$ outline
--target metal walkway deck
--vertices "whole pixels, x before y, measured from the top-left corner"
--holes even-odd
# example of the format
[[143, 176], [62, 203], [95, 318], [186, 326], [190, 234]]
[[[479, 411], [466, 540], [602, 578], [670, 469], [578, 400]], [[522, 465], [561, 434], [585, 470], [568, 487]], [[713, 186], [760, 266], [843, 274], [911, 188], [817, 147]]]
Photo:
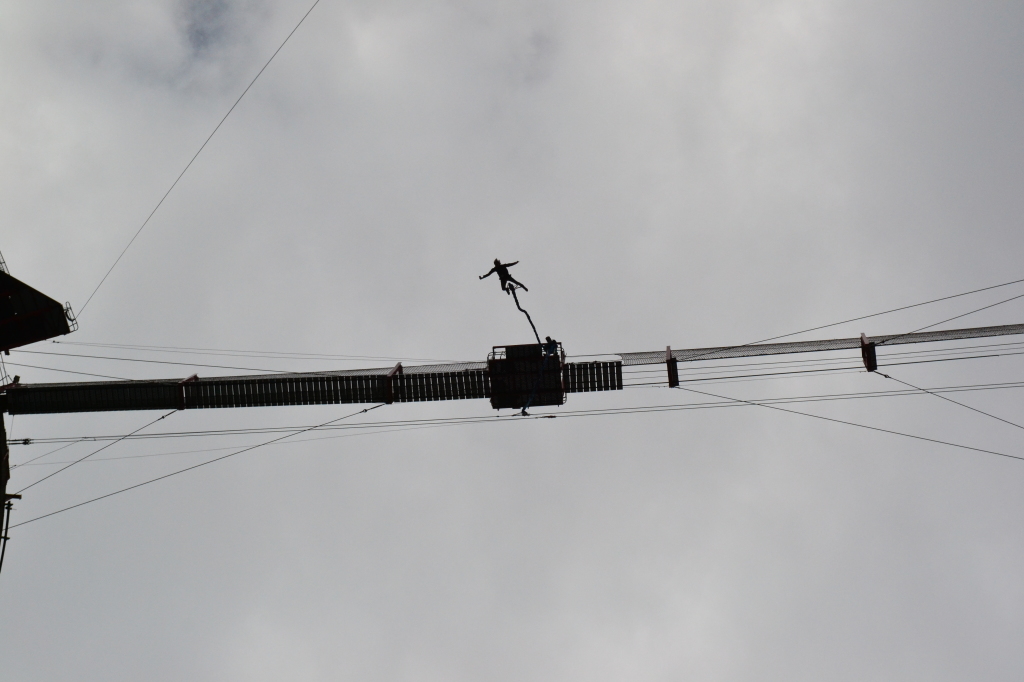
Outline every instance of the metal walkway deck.
[[[103, 411], [194, 409], [357, 403], [416, 402], [492, 398], [492, 384], [487, 362], [477, 362], [310, 373], [288, 373], [163, 380], [33, 384], [17, 384], [0, 389], [0, 411], [16, 414], [42, 414]], [[622, 366], [668, 363], [665, 351], [622, 353], [617, 361], [561, 362], [559, 368], [562, 393], [619, 390], [623, 389]], [[743, 357], [862, 348], [860, 337], [816, 341], [673, 350], [670, 357], [677, 363]], [[866, 340], [881, 346], [1024, 334], [1024, 324], [871, 337]], [[523, 386], [532, 386], [532, 379], [527, 378]]]

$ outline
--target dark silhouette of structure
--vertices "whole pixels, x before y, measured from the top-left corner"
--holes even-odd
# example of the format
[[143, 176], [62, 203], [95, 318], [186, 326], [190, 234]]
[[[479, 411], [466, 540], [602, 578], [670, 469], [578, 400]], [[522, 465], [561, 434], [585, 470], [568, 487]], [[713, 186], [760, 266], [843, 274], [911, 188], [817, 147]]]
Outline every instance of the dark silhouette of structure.
[[[10, 275], [4, 259], [0, 254], [0, 352], [8, 356], [11, 349], [70, 333], [78, 328], [69, 304], [64, 306]], [[9, 451], [5, 426], [0, 412], [0, 532], [0, 570], [2, 568], [6, 547], [10, 517], [12, 510], [12, 500], [21, 499], [21, 495], [7, 493], [7, 487], [10, 477]], [[20, 377], [9, 378], [0, 358], [0, 392], [20, 385]]]
[[0, 351], [6, 352], [11, 349], [70, 333], [77, 329], [77, 324], [69, 305], [63, 305], [10, 275], [0, 268]]
[[493, 274], [498, 274], [502, 290], [508, 294], [512, 293], [514, 288], [507, 285], [510, 283], [521, 288], [525, 291], [529, 291], [527, 287], [513, 278], [509, 273], [508, 268], [517, 264], [518, 261], [505, 264], [501, 263], [499, 259], [494, 259], [494, 267], [484, 275], [479, 277], [481, 280]]

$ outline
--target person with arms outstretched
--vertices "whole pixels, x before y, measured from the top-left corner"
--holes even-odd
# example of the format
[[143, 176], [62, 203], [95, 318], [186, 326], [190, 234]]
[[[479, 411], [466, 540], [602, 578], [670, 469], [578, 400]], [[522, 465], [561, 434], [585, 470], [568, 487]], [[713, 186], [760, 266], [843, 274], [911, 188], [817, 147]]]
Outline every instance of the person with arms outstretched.
[[513, 291], [509, 283], [521, 287], [524, 291], [528, 291], [527, 287], [513, 278], [509, 273], [508, 268], [517, 264], [519, 261], [505, 264], [501, 263], [499, 259], [494, 259], [494, 266], [489, 272], [478, 278], [482, 280], [492, 274], [497, 273], [499, 277], [502, 290], [509, 294]]

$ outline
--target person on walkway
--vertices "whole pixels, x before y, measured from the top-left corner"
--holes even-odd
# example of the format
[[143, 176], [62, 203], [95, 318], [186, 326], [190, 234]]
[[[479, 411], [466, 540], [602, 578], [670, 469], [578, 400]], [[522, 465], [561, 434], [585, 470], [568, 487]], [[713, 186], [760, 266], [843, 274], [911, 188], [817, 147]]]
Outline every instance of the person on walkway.
[[506, 264], [502, 264], [499, 259], [494, 259], [494, 266], [489, 272], [484, 275], [479, 277], [481, 280], [495, 273], [499, 276], [501, 287], [507, 294], [511, 293], [513, 287], [508, 285], [510, 284], [521, 287], [524, 291], [528, 291], [527, 287], [513, 278], [509, 273], [508, 268], [517, 264], [518, 261]]
[[542, 346], [543, 354], [549, 356], [553, 356], [557, 354], [558, 348], [558, 342], [554, 340], [549, 336], [545, 336], [545, 342]]

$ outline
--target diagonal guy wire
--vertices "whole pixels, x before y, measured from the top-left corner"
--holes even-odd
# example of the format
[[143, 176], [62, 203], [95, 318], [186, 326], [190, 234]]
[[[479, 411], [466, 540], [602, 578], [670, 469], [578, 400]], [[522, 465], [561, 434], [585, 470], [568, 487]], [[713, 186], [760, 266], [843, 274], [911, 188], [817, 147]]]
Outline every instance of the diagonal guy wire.
[[244, 448], [240, 450], [187, 467], [87, 500], [28, 520], [15, 525], [14, 528], [95, 502], [178, 475], [261, 447], [272, 444], [293, 436], [302, 434], [357, 415], [366, 413], [383, 406], [383, 404], [378, 404], [373, 407], [364, 409], [320, 424], [291, 432], [277, 438]]
[[[901, 311], [956, 298], [1024, 282], [1024, 279], [1020, 279], [999, 284], [926, 301], [858, 317], [805, 329], [798, 331], [776, 336], [725, 348], [718, 348], [710, 351], [705, 355], [709, 355], [726, 350], [730, 350], [760, 344], [809, 332], [836, 326], [847, 323], [876, 317], [894, 312]], [[1012, 298], [986, 307], [992, 307], [1015, 299]], [[687, 360], [690, 361], [699, 359], [705, 356], [698, 356]], [[977, 311], [976, 310], [956, 317], [962, 317]], [[942, 322], [928, 326], [935, 326], [942, 323]], [[926, 329], [929, 327], [925, 327], [921, 329]]]
[[931, 438], [863, 424], [780, 407], [774, 405], [724, 396], [689, 388], [679, 387], [684, 390], [716, 398], [754, 406], [758, 406], [787, 413], [809, 417], [817, 419], [900, 436], [977, 452], [994, 455], [1006, 458], [1024, 461], [1024, 457], [999, 452]]
[[960, 314], [906, 333], [894, 335], [880, 342], [875, 343], [878, 347], [895, 340], [945, 323], [953, 320], [962, 318], [970, 315], [1024, 297], [1023, 293], [986, 306], [972, 310], [966, 313]]
[[11, 465], [11, 471], [18, 467], [27, 465], [49, 455], [65, 449], [76, 443], [73, 441], [61, 447], [54, 449], [30, 459], [25, 462], [19, 464]]
[[166, 418], [179, 410], [174, 410], [152, 421], [130, 433], [76, 460], [27, 486], [18, 491], [19, 494], [58, 474], [121, 441]]
[[947, 401], [954, 404], [1020, 429], [1024, 429], [1024, 426], [970, 406], [924, 388], [919, 387], [881, 372], [876, 372], [886, 378], [897, 382], [914, 389]]
[[305, 20], [320, 1], [316, 0], [252, 80], [214, 129], [175, 180], [151, 212], [90, 295], [78, 314], [80, 317], [99, 289], [159, 208], [198, 156], [263, 72]]

